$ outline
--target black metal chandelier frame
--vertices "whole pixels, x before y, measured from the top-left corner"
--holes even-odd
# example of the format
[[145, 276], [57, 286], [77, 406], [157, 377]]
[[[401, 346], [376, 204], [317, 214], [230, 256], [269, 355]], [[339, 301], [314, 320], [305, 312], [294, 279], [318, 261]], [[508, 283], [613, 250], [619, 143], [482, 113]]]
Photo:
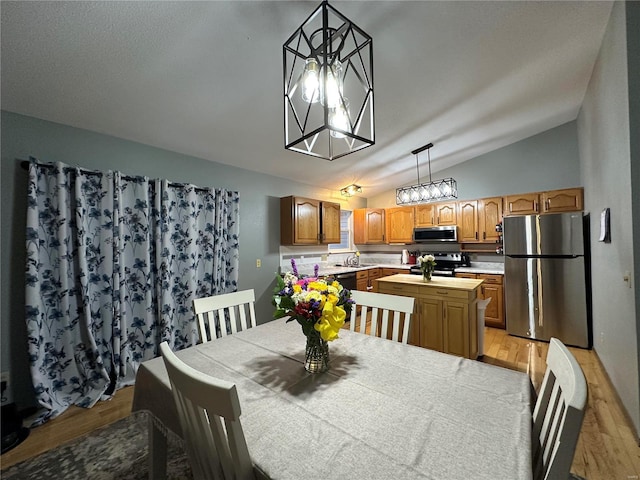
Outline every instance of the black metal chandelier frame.
[[[396, 189], [396, 205], [410, 205], [457, 198], [457, 183], [452, 177], [439, 180], [433, 181], [431, 177], [430, 148], [434, 147], [432, 142], [427, 144], [411, 152], [416, 158], [416, 167], [418, 183], [410, 186], [400, 187]], [[428, 155], [429, 183], [420, 183], [418, 156], [423, 150], [427, 150]]]
[[[284, 119], [284, 137], [285, 149], [329, 160], [333, 160], [375, 144], [372, 38], [324, 0], [283, 45]], [[338, 91], [337, 105], [329, 106], [329, 102], [317, 101], [309, 102], [302, 99], [302, 92], [306, 62], [310, 59], [316, 60], [319, 71], [319, 80], [327, 91], [330, 75], [338, 68], [342, 71], [341, 77], [344, 87]], [[342, 123], [332, 122], [332, 116], [339, 110], [347, 120]]]

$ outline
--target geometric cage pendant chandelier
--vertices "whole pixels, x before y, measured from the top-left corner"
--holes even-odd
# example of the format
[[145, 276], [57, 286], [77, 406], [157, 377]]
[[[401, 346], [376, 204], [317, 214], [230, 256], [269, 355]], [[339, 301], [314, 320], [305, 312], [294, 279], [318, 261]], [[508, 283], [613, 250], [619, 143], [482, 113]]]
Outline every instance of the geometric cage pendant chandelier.
[[324, 0], [283, 45], [284, 121], [284, 137], [285, 149], [329, 160], [333, 160], [375, 144], [372, 38]]
[[[431, 177], [430, 150], [434, 143], [430, 143], [411, 152], [416, 157], [416, 166], [418, 178], [418, 183], [414, 185], [402, 187], [396, 189], [396, 205], [406, 205], [424, 203], [435, 201], [457, 198], [458, 194], [456, 181], [452, 178], [433, 181]], [[426, 149], [428, 154], [429, 178], [429, 183], [420, 183], [420, 178], [418, 164], [418, 154]]]

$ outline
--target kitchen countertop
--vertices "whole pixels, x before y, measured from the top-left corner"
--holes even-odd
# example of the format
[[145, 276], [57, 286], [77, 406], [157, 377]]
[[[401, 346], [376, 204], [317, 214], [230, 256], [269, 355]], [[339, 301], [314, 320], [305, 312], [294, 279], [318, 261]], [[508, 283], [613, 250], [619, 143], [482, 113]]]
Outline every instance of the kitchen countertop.
[[476, 289], [482, 284], [484, 280], [478, 279], [473, 279], [449, 277], [440, 277], [434, 276], [430, 282], [425, 282], [421, 275], [403, 274], [397, 274], [391, 276], [383, 277], [377, 280], [379, 282], [385, 282], [408, 285], [418, 285], [424, 287], [446, 288], [460, 290], [471, 291]]
[[[336, 275], [354, 272], [376, 268], [387, 268], [406, 269], [408, 271], [412, 265], [398, 264], [364, 264], [360, 266], [337, 266], [333, 264], [325, 264], [319, 263], [319, 275]], [[314, 273], [314, 265], [298, 265], [297, 269], [301, 275], [310, 276]]]
[[504, 275], [504, 263], [496, 262], [472, 262], [469, 267], [460, 267], [455, 269], [456, 273], [474, 273], [489, 274]]

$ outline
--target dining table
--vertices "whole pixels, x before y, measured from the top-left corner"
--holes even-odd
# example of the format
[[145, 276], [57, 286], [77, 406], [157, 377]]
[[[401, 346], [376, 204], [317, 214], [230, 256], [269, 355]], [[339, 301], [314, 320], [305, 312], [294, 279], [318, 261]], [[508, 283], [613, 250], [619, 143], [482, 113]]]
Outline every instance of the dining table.
[[[333, 479], [526, 480], [532, 478], [531, 445], [531, 417], [532, 387], [528, 374], [488, 364], [343, 329], [336, 340], [329, 343], [329, 371], [311, 374], [304, 369], [306, 340], [298, 323], [277, 319], [225, 337], [177, 351], [176, 355], [189, 366], [214, 377], [235, 383], [242, 411], [240, 419], [257, 477], [276, 479]], [[149, 455], [151, 478], [163, 478], [166, 471], [166, 430], [183, 436], [163, 359], [159, 357], [142, 363], [137, 371], [132, 409], [150, 412]]]

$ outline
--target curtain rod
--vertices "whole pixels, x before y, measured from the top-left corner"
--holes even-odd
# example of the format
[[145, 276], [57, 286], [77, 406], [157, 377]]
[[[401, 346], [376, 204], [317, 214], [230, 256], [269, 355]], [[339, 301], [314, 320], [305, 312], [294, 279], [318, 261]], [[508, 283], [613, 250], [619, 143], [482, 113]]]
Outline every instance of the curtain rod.
[[[87, 170], [79, 167], [86, 175], [102, 175], [103, 172]], [[25, 170], [29, 169], [30, 162], [25, 160], [21, 161], [21, 167]], [[169, 186], [174, 187], [183, 187], [188, 184], [173, 182], [169, 182]], [[122, 178], [126, 180], [134, 180], [142, 176], [136, 176], [122, 175]], [[197, 192], [205, 192], [209, 190], [209, 189], [202, 187], [197, 187], [196, 185], [195, 190]], [[38, 163], [39, 166], [46, 168], [53, 168], [55, 165], [49, 164]], [[71, 171], [75, 170], [75, 166], [74, 168], [69, 166], [64, 168]]]

